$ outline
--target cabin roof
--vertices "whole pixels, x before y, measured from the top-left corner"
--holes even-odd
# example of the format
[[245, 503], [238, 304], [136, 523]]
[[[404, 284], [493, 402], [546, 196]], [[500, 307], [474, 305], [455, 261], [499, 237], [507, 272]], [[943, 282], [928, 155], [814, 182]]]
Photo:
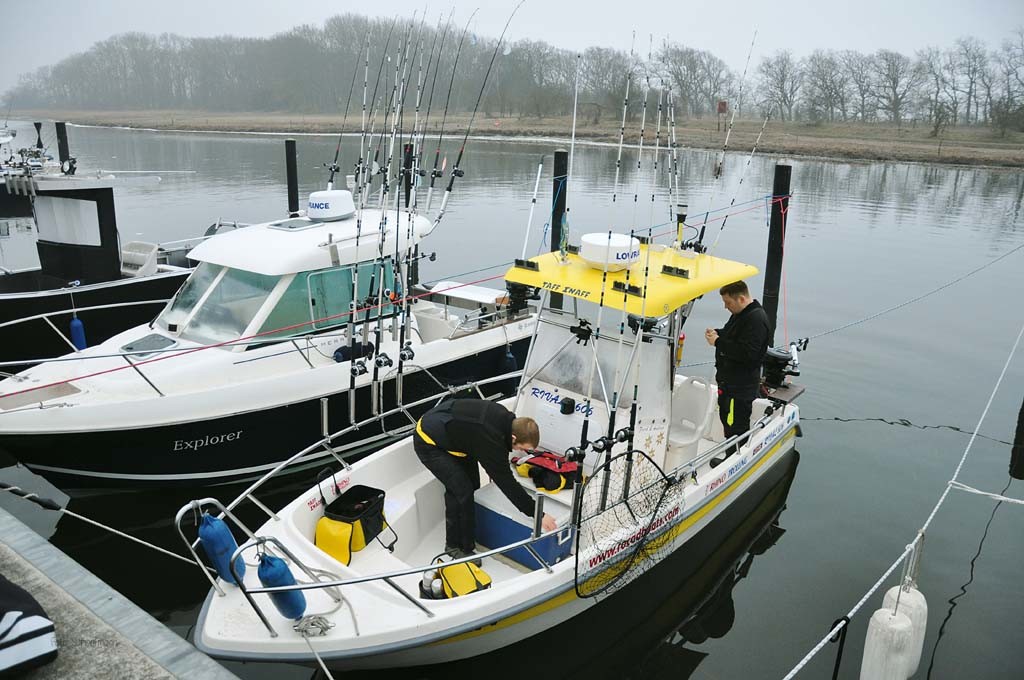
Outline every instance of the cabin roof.
[[[627, 313], [655, 317], [666, 315], [692, 300], [732, 282], [748, 278], [759, 273], [756, 267], [738, 262], [655, 244], [651, 247], [648, 264], [648, 245], [641, 245], [638, 261], [629, 268], [616, 272], [608, 272], [604, 292], [604, 306], [621, 311], [625, 303]], [[567, 254], [567, 261], [562, 263], [558, 251], [531, 258], [538, 266], [537, 271], [514, 265], [506, 274], [505, 280], [585, 300], [597, 304], [601, 299], [603, 270], [592, 266], [573, 253]], [[649, 264], [645, 306], [644, 299], [644, 268]], [[623, 286], [628, 282], [631, 293], [625, 294], [616, 284]]]
[[[357, 220], [355, 216], [332, 222], [318, 222], [301, 217], [254, 225], [211, 237], [190, 251], [188, 257], [197, 261], [225, 266], [271, 276], [278, 276], [333, 267], [330, 249], [326, 245], [329, 240], [337, 243], [338, 259], [341, 265], [376, 259], [380, 250], [381, 210], [363, 210], [358, 254], [356, 250]], [[398, 249], [404, 251], [406, 247], [409, 213], [388, 211], [384, 251], [385, 256], [395, 253], [395, 236], [397, 223]], [[421, 216], [415, 216], [412, 231], [414, 243], [430, 230], [430, 221]]]

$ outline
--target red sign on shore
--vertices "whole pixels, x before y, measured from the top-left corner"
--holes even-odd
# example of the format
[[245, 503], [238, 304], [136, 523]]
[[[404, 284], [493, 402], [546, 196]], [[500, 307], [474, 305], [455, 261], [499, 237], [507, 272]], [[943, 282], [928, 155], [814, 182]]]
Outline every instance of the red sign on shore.
[[726, 100], [719, 100], [717, 103], [717, 114], [723, 114], [727, 113], [728, 109], [727, 102]]

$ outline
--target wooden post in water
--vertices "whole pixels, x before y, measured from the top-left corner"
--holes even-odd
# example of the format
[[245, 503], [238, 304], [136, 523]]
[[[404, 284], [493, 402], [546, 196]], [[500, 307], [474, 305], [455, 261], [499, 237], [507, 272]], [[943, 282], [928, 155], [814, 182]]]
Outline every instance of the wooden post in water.
[[762, 300], [762, 304], [768, 316], [770, 324], [769, 346], [774, 346], [780, 285], [784, 253], [785, 229], [785, 214], [788, 208], [792, 166], [780, 164], [775, 166], [770, 223]]
[[63, 170], [64, 163], [70, 159], [68, 140], [66, 126], [66, 122], [55, 122], [58, 150], [58, 157]]
[[[558, 252], [561, 247], [566, 206], [566, 199], [568, 188], [568, 152], [563, 149], [559, 149], [554, 152], [552, 195], [552, 206], [550, 222], [550, 252]], [[558, 309], [562, 309], [562, 294], [552, 293], [550, 297], [550, 307]]]
[[299, 211], [298, 185], [297, 174], [297, 160], [296, 143], [295, 139], [289, 138], [285, 140], [286, 152], [287, 197], [288, 203], [288, 211], [289, 217], [296, 217]]

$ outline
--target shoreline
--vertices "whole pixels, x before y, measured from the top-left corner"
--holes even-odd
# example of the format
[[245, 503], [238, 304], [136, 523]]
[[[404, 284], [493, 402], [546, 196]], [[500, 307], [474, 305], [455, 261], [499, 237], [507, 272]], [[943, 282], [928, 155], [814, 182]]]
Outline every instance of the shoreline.
[[[987, 127], [956, 127], [932, 138], [926, 124], [896, 126], [885, 123], [812, 123], [769, 121], [757, 146], [757, 153], [847, 160], [907, 162], [1011, 168], [1024, 166], [1024, 133], [1008, 131], [1004, 138]], [[252, 113], [188, 111], [40, 111], [15, 111], [17, 118], [60, 120], [76, 125], [174, 132], [211, 132], [241, 134], [306, 135], [337, 135], [341, 121], [338, 115], [273, 112]], [[544, 142], [570, 143], [571, 117], [496, 117], [478, 114], [471, 137]], [[722, 150], [729, 122], [711, 118], [678, 120], [675, 132], [680, 149]], [[605, 117], [602, 121], [579, 120], [576, 131], [577, 141], [616, 145], [619, 140], [619, 121]], [[757, 140], [763, 121], [737, 120], [729, 137], [729, 151], [748, 153]], [[468, 114], [449, 115], [444, 134], [455, 138], [465, 134]], [[627, 125], [627, 144], [635, 144], [639, 137], [639, 120]], [[644, 144], [654, 143], [657, 126], [648, 121]], [[670, 133], [663, 120], [659, 144], [664, 149]], [[427, 134], [437, 134], [440, 121], [432, 120]]]

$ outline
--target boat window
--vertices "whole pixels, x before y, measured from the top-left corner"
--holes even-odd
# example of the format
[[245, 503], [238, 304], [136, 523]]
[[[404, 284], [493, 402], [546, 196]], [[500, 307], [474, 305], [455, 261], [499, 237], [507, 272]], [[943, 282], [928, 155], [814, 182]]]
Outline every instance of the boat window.
[[252, 320], [279, 281], [281, 277], [264, 275], [237, 269], [228, 269], [220, 281], [199, 307], [181, 335], [187, 339], [204, 343], [228, 341], [240, 338]]
[[199, 264], [183, 285], [169, 305], [161, 314], [157, 320], [157, 324], [170, 332], [179, 332], [187, 320], [196, 304], [201, 300], [222, 269], [221, 266], [204, 262]]
[[[351, 309], [350, 305], [352, 289], [352, 267], [316, 272], [309, 275], [308, 293], [314, 322], [313, 326], [318, 329], [348, 323]], [[381, 266], [375, 262], [367, 262], [359, 265], [358, 283], [359, 291], [356, 306], [359, 320], [376, 319], [380, 311], [386, 316], [393, 313], [394, 307], [390, 302], [385, 302], [381, 310], [377, 309], [377, 297], [381, 279]], [[391, 260], [385, 260], [383, 286], [386, 292], [394, 289], [394, 272]]]
[[[304, 273], [295, 275], [274, 308], [269, 314], [260, 331], [265, 338], [276, 338], [308, 333], [312, 330], [310, 304], [309, 279], [316, 274]], [[276, 329], [287, 329], [272, 333], [268, 332]]]

